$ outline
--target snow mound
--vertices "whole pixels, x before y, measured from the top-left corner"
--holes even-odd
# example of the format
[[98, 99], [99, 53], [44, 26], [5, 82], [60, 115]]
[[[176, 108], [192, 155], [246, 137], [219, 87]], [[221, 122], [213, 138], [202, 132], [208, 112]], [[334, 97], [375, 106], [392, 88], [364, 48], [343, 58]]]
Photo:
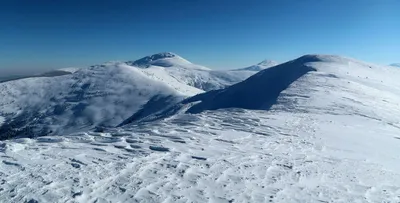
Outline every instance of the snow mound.
[[244, 68], [239, 69], [235, 69], [235, 70], [239, 70], [256, 71], [260, 71], [265, 69], [268, 68], [278, 65], [279, 63], [275, 61], [269, 60], [265, 60], [255, 65]]

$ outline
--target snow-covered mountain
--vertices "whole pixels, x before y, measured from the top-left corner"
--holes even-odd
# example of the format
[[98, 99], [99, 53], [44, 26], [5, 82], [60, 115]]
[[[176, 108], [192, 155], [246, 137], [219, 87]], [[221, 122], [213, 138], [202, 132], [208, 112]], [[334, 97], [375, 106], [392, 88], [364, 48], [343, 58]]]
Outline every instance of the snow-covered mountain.
[[239, 69], [235, 69], [235, 70], [239, 70], [256, 71], [260, 71], [265, 69], [268, 68], [278, 65], [279, 63], [275, 61], [269, 60], [265, 60], [259, 63], [258, 64], [243, 68]]
[[[50, 101], [68, 100], [73, 104], [78, 99], [95, 107], [90, 109], [89, 114], [101, 114], [103, 110], [111, 109], [120, 110], [110, 104], [129, 105], [134, 102], [151, 108], [131, 108], [128, 116], [135, 114], [122, 127], [105, 129], [101, 132], [94, 132], [83, 128], [81, 132], [29, 139], [13, 139], [0, 142], [0, 199], [5, 202], [286, 202], [400, 202], [400, 117], [400, 69], [387, 66], [383, 67], [344, 57], [327, 55], [307, 55], [292, 61], [266, 69], [242, 82], [223, 89], [207, 92], [187, 99], [170, 108], [168, 101], [181, 95], [164, 83], [156, 83], [136, 68], [124, 64], [99, 66], [81, 70], [71, 75], [61, 76], [54, 81], [49, 78], [40, 82], [33, 78], [3, 83], [12, 86], [2, 90], [13, 92], [0, 107], [9, 107], [11, 112], [18, 111], [20, 105], [52, 106], [44, 98], [55, 98]], [[150, 114], [163, 116], [151, 122], [128, 122]], [[62, 91], [52, 91], [55, 95], [43, 94], [44, 89], [57, 89], [65, 88], [71, 91], [67, 94]], [[30, 93], [17, 105], [12, 105], [26, 92]], [[146, 112], [153, 108], [162, 113]], [[104, 115], [116, 115], [111, 112], [104, 112]], [[30, 92], [29, 88], [35, 88], [35, 94]], [[75, 109], [84, 108], [74, 104]], [[114, 122], [121, 118], [110, 118]], [[97, 98], [98, 94], [105, 96]]]
[[0, 128], [0, 138], [20, 136], [39, 136], [73, 132], [79, 130], [91, 129], [100, 126], [114, 126], [120, 124], [124, 121], [146, 116], [176, 103], [186, 97], [195, 95], [211, 89], [223, 88], [243, 80], [254, 73], [250, 71], [235, 72], [231, 71], [215, 71], [192, 63], [173, 53], [160, 53], [131, 62], [123, 62], [113, 61], [81, 69], [71, 68], [56, 70], [37, 75], [20, 78], [15, 78], [6, 82], [0, 83], [0, 115], [4, 121]]
[[93, 66], [89, 68], [81, 69], [71, 74], [55, 77], [39, 77], [29, 78], [0, 83], [0, 114], [5, 120], [0, 127], [1, 138], [20, 136], [37, 136], [73, 132], [79, 130], [91, 129], [98, 126], [114, 126], [126, 119], [133, 113], [137, 111], [150, 100], [162, 102], [167, 107], [169, 101], [173, 104], [182, 99], [184, 95], [161, 82], [151, 79], [135, 68], [122, 63], [114, 63], [107, 65]]
[[392, 64], [389, 65], [395, 67], [400, 67], [400, 63], [394, 63]]
[[244, 80], [255, 73], [252, 71], [243, 70], [239, 72], [226, 70], [216, 71], [218, 70], [212, 70], [203, 66], [194, 64], [171, 52], [166, 52], [144, 57], [144, 58], [134, 61], [127, 62], [128, 65], [140, 67], [142, 72], [152, 78], [158, 80], [171, 84], [178, 82], [180, 86], [182, 83], [188, 85], [197, 89], [198, 90], [191, 93], [200, 93], [204, 91], [219, 89], [223, 88]]

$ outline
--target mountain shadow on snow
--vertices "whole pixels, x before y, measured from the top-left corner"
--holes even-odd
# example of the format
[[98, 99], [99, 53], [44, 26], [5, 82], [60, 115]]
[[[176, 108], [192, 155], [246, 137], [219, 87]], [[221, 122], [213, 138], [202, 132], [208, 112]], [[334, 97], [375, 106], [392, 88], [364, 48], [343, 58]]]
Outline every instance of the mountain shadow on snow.
[[214, 110], [228, 108], [260, 109], [264, 110], [268, 110], [272, 105], [276, 103], [279, 94], [295, 81], [310, 71], [317, 71], [312, 67], [307, 65], [306, 63], [322, 61], [317, 55], [306, 55], [295, 60], [273, 67], [264, 70], [258, 73], [244, 81], [224, 89], [207, 92], [187, 99], [182, 102], [186, 104], [194, 102], [200, 102], [187, 110], [187, 113], [199, 113], [206, 110]]

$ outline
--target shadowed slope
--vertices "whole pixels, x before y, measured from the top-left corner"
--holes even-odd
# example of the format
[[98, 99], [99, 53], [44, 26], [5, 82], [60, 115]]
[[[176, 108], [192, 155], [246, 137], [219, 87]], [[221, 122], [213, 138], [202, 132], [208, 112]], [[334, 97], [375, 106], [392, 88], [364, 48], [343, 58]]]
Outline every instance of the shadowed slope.
[[202, 101], [200, 103], [193, 106], [186, 112], [191, 113], [198, 113], [207, 110], [214, 110], [224, 108], [234, 108], [257, 109], [269, 109], [276, 101], [280, 93], [288, 87], [292, 83], [305, 74], [310, 71], [315, 71], [315, 69], [306, 65], [309, 62], [316, 62], [320, 60], [317, 56], [307, 55], [297, 59], [262, 71], [242, 82], [225, 89], [213, 91], [195, 96], [184, 101], [184, 103], [189, 103], [198, 101]]

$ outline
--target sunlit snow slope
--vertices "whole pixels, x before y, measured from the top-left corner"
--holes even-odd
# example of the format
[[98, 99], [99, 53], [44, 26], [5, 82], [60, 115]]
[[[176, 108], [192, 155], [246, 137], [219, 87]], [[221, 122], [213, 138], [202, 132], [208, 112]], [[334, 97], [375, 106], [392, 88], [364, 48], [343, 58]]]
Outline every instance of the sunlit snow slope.
[[281, 203], [310, 202], [400, 202], [400, 110], [400, 69], [391, 67], [382, 67], [339, 56], [307, 55], [281, 65], [269, 68], [236, 85], [223, 89], [195, 96], [174, 107], [173, 115], [150, 122], [134, 122], [119, 128], [111, 128], [101, 132], [86, 131], [60, 136], [50, 136], [33, 139], [13, 139], [0, 142], [0, 199], [5, 202], [225, 202], [277, 202]]

